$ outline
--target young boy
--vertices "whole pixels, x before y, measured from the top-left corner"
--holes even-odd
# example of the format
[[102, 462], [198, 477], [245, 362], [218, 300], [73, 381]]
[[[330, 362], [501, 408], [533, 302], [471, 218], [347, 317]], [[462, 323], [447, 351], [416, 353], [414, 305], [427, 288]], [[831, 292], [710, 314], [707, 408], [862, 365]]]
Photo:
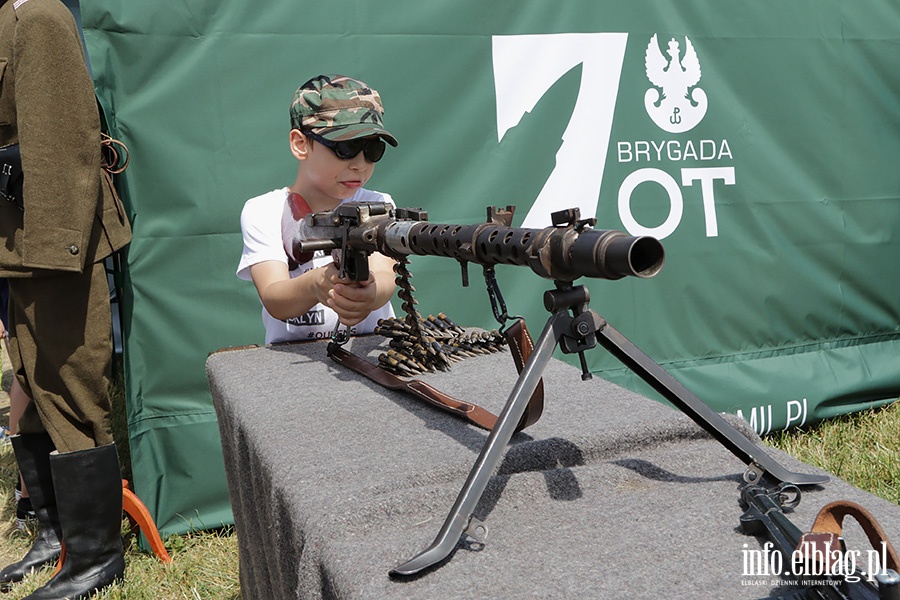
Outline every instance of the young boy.
[[383, 126], [383, 107], [378, 92], [360, 81], [341, 75], [319, 75], [296, 89], [290, 111], [291, 120], [290, 149], [299, 163], [296, 178], [290, 187], [278, 189], [247, 201], [241, 215], [244, 249], [237, 271], [238, 278], [253, 281], [263, 305], [262, 315], [266, 333], [265, 343], [329, 338], [338, 321], [355, 333], [370, 333], [379, 319], [394, 316], [390, 301], [394, 291], [393, 259], [375, 253], [369, 258], [370, 278], [362, 283], [339, 278], [330, 254], [316, 253], [300, 265], [287, 255], [282, 237], [282, 217], [286, 204], [304, 213], [332, 210], [341, 203], [351, 201], [391, 202], [390, 196], [363, 188], [384, 152], [386, 142], [396, 147], [398, 142]]

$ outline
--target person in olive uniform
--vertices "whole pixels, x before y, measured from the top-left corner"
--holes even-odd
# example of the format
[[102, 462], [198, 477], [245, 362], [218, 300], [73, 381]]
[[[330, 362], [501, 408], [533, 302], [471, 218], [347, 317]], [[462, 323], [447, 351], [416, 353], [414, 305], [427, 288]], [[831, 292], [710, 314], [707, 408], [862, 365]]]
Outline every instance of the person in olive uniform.
[[11, 438], [19, 468], [26, 483], [39, 524], [37, 540], [24, 558], [0, 571], [0, 583], [4, 588], [58, 558], [63, 543], [66, 556], [62, 568], [48, 583], [27, 597], [33, 600], [85, 597], [123, 577], [125, 568], [121, 538], [122, 488], [118, 458], [111, 432], [108, 387], [112, 355], [109, 291], [103, 259], [131, 241], [130, 224], [101, 162], [100, 120], [92, 82], [87, 70], [79, 33], [71, 12], [58, 0], [0, 0], [0, 149], [18, 144], [23, 177], [20, 204], [0, 198], [0, 276], [10, 278], [9, 343], [13, 371], [24, 391], [33, 399], [19, 421], [19, 433]]

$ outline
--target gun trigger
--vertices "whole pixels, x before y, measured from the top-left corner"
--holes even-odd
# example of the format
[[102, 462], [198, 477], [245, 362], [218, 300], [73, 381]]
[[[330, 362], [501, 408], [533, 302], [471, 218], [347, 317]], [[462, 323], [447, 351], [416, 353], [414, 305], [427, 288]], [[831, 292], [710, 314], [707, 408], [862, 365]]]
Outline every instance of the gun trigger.
[[[342, 238], [340, 253], [340, 262], [336, 266], [339, 271], [338, 275], [340, 279], [344, 279], [347, 277], [349, 268], [348, 265], [353, 258], [347, 241], [347, 235], [345, 230]], [[333, 260], [337, 258], [334, 252], [332, 254]]]

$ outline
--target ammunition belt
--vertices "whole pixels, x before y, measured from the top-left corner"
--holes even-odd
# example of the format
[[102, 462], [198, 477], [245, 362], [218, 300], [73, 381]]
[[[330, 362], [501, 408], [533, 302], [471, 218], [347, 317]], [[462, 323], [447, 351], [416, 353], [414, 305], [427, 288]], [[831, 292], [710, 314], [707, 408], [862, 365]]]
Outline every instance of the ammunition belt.
[[[403, 391], [440, 409], [460, 417], [475, 425], [488, 430], [493, 429], [498, 416], [475, 404], [462, 401], [442, 392], [425, 382], [417, 379], [404, 379], [346, 350], [338, 344], [328, 344], [328, 355], [336, 362], [388, 389]], [[514, 324], [506, 329], [505, 336], [518, 372], [521, 372], [533, 349], [533, 341], [523, 320], [519, 318]], [[538, 383], [516, 428], [519, 431], [537, 422], [543, 411], [543, 383], [541, 379]]]

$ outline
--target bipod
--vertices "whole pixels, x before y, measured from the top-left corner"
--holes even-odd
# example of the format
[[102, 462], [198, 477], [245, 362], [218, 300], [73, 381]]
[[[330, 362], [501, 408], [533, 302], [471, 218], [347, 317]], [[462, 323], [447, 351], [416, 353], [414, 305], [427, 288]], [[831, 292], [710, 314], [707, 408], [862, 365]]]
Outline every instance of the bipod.
[[412, 575], [443, 560], [454, 550], [462, 534], [480, 544], [486, 539], [487, 527], [472, 514], [498, 465], [533, 392], [558, 344], [564, 353], [579, 354], [582, 370], [582, 379], [591, 379], [583, 353], [599, 344], [706, 431], [748, 466], [743, 477], [747, 483], [757, 482], [766, 474], [772, 479], [797, 485], [825, 484], [830, 477], [792, 472], [772, 458], [681, 384], [588, 306], [590, 295], [584, 286], [575, 286], [567, 282], [556, 282], [557, 289], [544, 292], [544, 306], [551, 314], [496, 423], [489, 435], [440, 531], [430, 546], [418, 555], [391, 570], [390, 575]]

